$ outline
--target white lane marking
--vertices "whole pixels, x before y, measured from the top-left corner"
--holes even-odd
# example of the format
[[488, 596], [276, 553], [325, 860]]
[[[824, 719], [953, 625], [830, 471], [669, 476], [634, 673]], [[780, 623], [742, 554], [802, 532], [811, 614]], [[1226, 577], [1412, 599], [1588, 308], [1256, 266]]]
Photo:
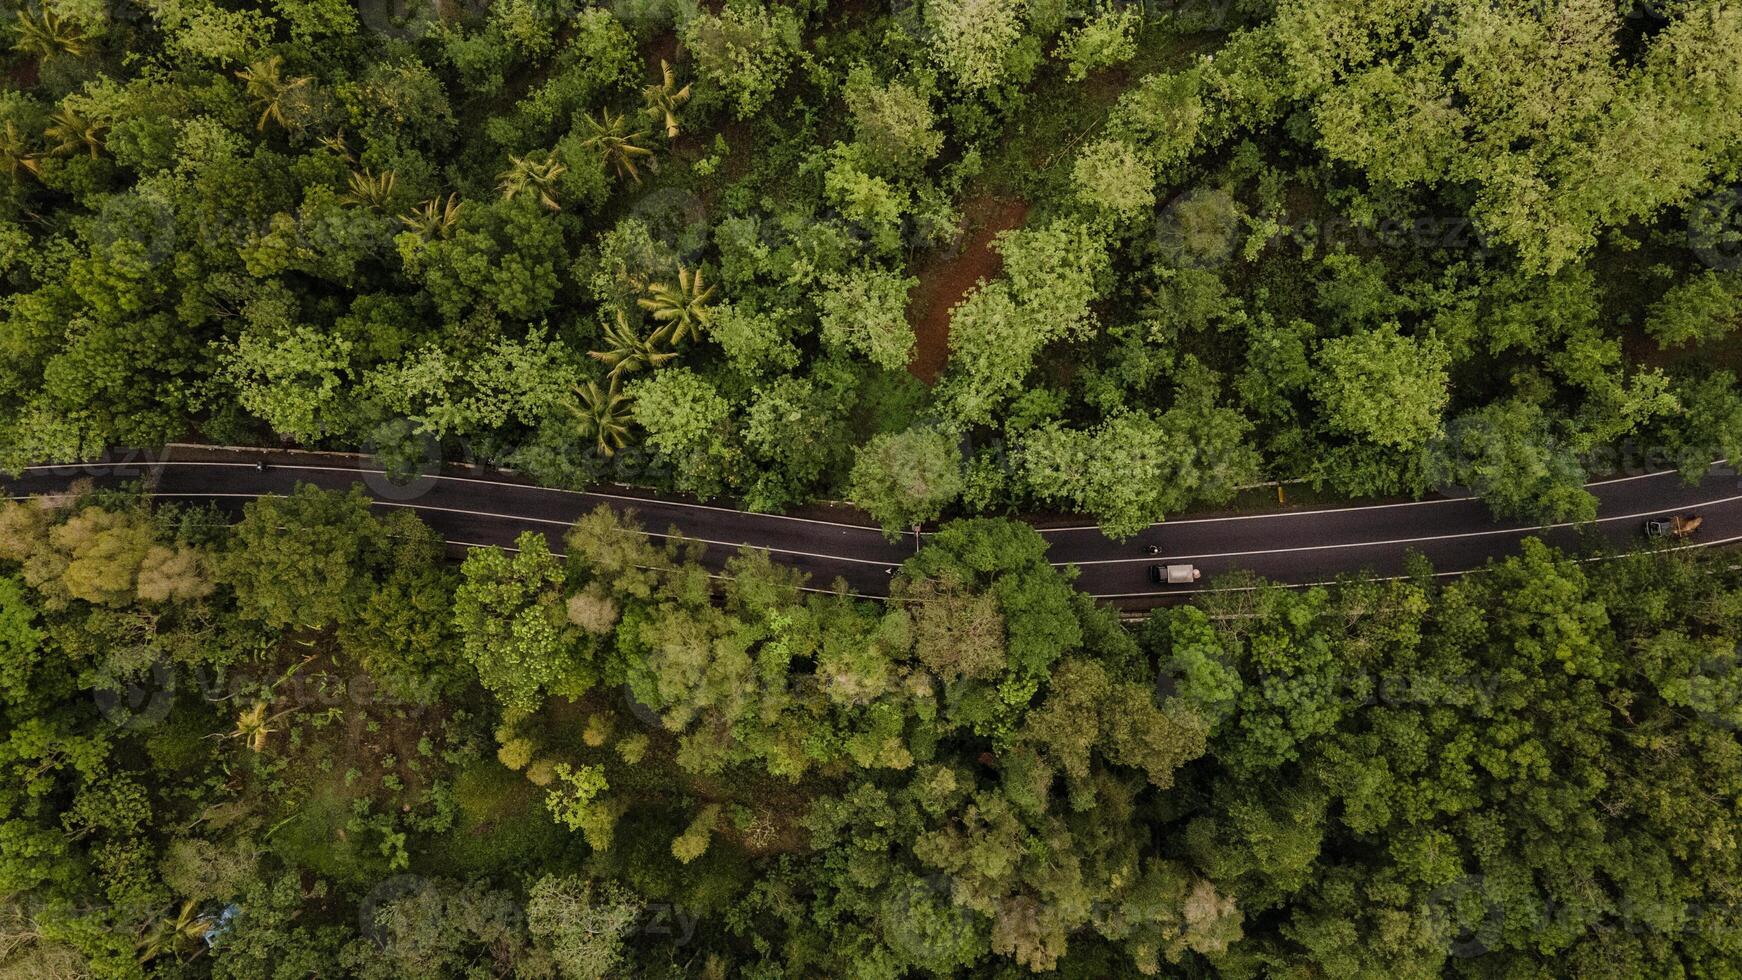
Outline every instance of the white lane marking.
[[[789, 515], [755, 512], [689, 502], [588, 491], [581, 491], [478, 478], [433, 474], [421, 478], [503, 487], [539, 492], [557, 493], [647, 505], [675, 507], [779, 520], [882, 534], [880, 527], [797, 517]], [[1176, 525], [1297, 517], [1431, 505], [1478, 500], [1475, 496], [1456, 497], [1331, 508], [1317, 508], [1203, 518], [1189, 518], [1152, 523], [1145, 530]], [[49, 464], [25, 467], [24, 471], [86, 468], [103, 465], [149, 467], [176, 466], [199, 466], [253, 468], [250, 462], [167, 461], [106, 464]], [[271, 468], [356, 473], [386, 473], [383, 469], [305, 464], [279, 463]], [[1590, 482], [1582, 486], [1592, 487], [1679, 474], [1679, 469], [1653, 472]], [[1039, 534], [1100, 531], [1099, 525], [1035, 529]], [[1727, 459], [1713, 460], [1708, 466], [1722, 465]], [[926, 537], [935, 532], [922, 532]]]
[[[643, 497], [594, 491], [581, 491], [530, 484], [449, 475], [429, 474], [418, 478], [502, 487], [535, 492], [556, 493], [653, 506], [677, 507], [760, 518], [765, 518], [883, 534], [880, 527], [804, 518], [788, 515], [758, 512], [651, 497]], [[103, 464], [52, 464], [26, 467], [24, 471], [41, 470], [86, 469], [94, 467], [125, 467], [148, 468], [174, 466], [193, 467], [255, 468], [252, 462], [167, 461]], [[297, 463], [273, 463], [270, 470], [297, 470], [365, 474], [385, 474], [385, 470], [371, 468]]]
[[[1178, 595], [1257, 591], [1264, 588], [1278, 586], [1295, 589], [1337, 585], [1350, 581], [1362, 583], [1405, 580], [1414, 576], [1392, 575], [1296, 583], [1269, 581], [1257, 586], [1181, 589], [1126, 593], [1090, 594], [1092, 598], [1104, 599], [1164, 597]], [[1680, 545], [1665, 550], [1676, 551], [1719, 546], [1742, 542], [1742, 535], [1728, 538]], [[1650, 551], [1632, 551], [1614, 554], [1570, 559], [1577, 563], [1595, 563], [1651, 553]], [[1485, 565], [1459, 570], [1432, 572], [1431, 577], [1456, 577], [1486, 571], [1489, 566]]]
[[[899, 567], [902, 561], [892, 562], [827, 555], [696, 538], [680, 535], [685, 540], [734, 548], [749, 547], [777, 554], [786, 554], [832, 561]], [[372, 499], [371, 506], [402, 507], [417, 510], [432, 510], [521, 522], [526, 521], [572, 527], [573, 522], [515, 516]], [[191, 498], [200, 499], [223, 498], [257, 499], [265, 495], [237, 493], [166, 493], [147, 494], [155, 498]], [[508, 544], [485, 544], [443, 538], [445, 543], [468, 548], [498, 548], [505, 551], [519, 552], [519, 548]], [[801, 587], [801, 591], [835, 595], [835, 590], [812, 587]], [[889, 597], [848, 591], [848, 596], [883, 600]], [[47, 495], [25, 495], [0, 498], [9, 501], [24, 501]], [[673, 535], [660, 532], [644, 531], [650, 537], [669, 538]], [[548, 553], [559, 558], [567, 558], [565, 553], [552, 550]], [[710, 577], [721, 578], [728, 577], [710, 572]]]
[[[1128, 564], [1161, 564], [1171, 561], [1250, 557], [1367, 547], [1403, 546], [1420, 543], [1509, 534], [1522, 535], [1584, 525], [1577, 522], [1565, 522], [1544, 527], [1534, 526], [1501, 528], [1420, 537], [1351, 542], [1274, 549], [1188, 555], [1161, 555], [1125, 558], [1048, 562], [1053, 567]], [[433, 505], [371, 499], [371, 505], [431, 511], [515, 522], [569, 527], [574, 521], [521, 516]], [[889, 565], [891, 560], [857, 558], [682, 535], [686, 540], [729, 548], [750, 547], [776, 554], [868, 565]], [[225, 498], [253, 499], [263, 495], [240, 493], [161, 492], [150, 495], [155, 497], [204, 499]], [[1650, 511], [1599, 518], [1591, 523], [1598, 524], [1627, 520], [1638, 520], [1663, 513], [1660, 508]], [[1742, 494], [1719, 499], [1685, 504], [1684, 508], [1715, 506], [1742, 500]], [[649, 537], [670, 537], [663, 532], [647, 531]], [[8, 497], [10, 501], [28, 497]]]
[[[1406, 575], [1396, 575], [1337, 580], [1330, 580], [1296, 583], [1267, 580], [1261, 585], [1213, 588], [1209, 587], [1141, 592], [1101, 594], [1091, 594], [1092, 598], [1105, 599], [1134, 598], [1163, 598], [1175, 595], [1206, 594], [1233, 592], [1250, 592], [1278, 586], [1295, 589], [1337, 585], [1344, 581], [1367, 582], [1392, 581], [1410, 578]], [[1434, 577], [1452, 577], [1475, 573], [1483, 569], [1479, 567], [1471, 569], [1430, 573]]]
[[[1145, 530], [1181, 525], [1290, 517], [1309, 517], [1321, 515], [1475, 501], [1480, 500], [1475, 495], [1466, 496], [1327, 508], [1308, 508], [1243, 515], [1167, 520], [1148, 525]], [[1591, 482], [1581, 485], [1586, 488], [1679, 474], [1680, 470], [1663, 470], [1654, 472]], [[1101, 529], [1099, 525], [1037, 529], [1044, 533], [1097, 531]], [[1728, 461], [1720, 458], [1708, 466], [1719, 466]]]
[[[1388, 546], [1508, 534], [1522, 535], [1560, 529], [1629, 520], [1639, 520], [1664, 514], [1664, 509], [1660, 508], [1638, 513], [1601, 517], [1589, 522], [1566, 522], [1543, 526], [1530, 525], [1416, 537], [1292, 547], [1278, 549], [1190, 555], [1164, 555], [1111, 559], [1097, 559], [1068, 563], [1081, 566], [1142, 563], [1161, 564], [1176, 560], [1245, 557], [1348, 548]], [[1718, 499], [1688, 503], [1676, 508], [1682, 510], [1717, 506], [1742, 500], [1742, 494]]]
[[[432, 511], [515, 522], [532, 523], [569, 527], [574, 524], [574, 520], [560, 520], [512, 515], [431, 505], [370, 499], [370, 505]], [[748, 547], [777, 554], [888, 567], [892, 564], [889, 560], [855, 558], [756, 545], [745, 542], [733, 542], [680, 535], [684, 540], [732, 548]], [[180, 498], [256, 498], [263, 495], [234, 493], [171, 492], [150, 494], [155, 497]], [[645, 531], [650, 537], [671, 537], [661, 532]]]
[[[1254, 591], [1267, 587], [1307, 588], [1340, 584], [1338, 579], [1302, 583], [1268, 582], [1263, 585], [1220, 588], [1199, 588], [1120, 593], [1086, 593], [1093, 599], [1147, 598], [1210, 593]], [[520, 517], [396, 502], [372, 501], [372, 504], [444, 511], [516, 521], [535, 521], [540, 523], [567, 524], [554, 520]], [[883, 564], [888, 567], [886, 562], [766, 548], [758, 548], [773, 553], [790, 554], [834, 561], [844, 561], [865, 564]], [[232, 493], [158, 493], [147, 495], [155, 497], [238, 498], [254, 499], [264, 495]], [[1742, 541], [1742, 535], [1721, 540], [1697, 542], [1676, 546], [1673, 550], [1720, 546]], [[445, 543], [471, 548], [493, 547], [508, 551], [520, 550], [510, 545], [493, 545], [444, 539]], [[1573, 559], [1581, 563], [1608, 560], [1648, 553], [1640, 550], [1612, 555]], [[1453, 577], [1481, 571], [1485, 565], [1470, 569], [1434, 572], [1431, 577]], [[1354, 581], [1365, 582], [1394, 581], [1412, 577], [1405, 575], [1360, 578]], [[729, 547], [744, 547], [748, 545], [686, 537], [685, 539]], [[886, 601], [889, 597], [848, 591], [849, 596]], [[835, 595], [835, 590], [801, 586], [801, 591]], [[40, 494], [0, 498], [10, 501], [31, 500]], [[1073, 565], [1106, 563], [1051, 562], [1054, 567]], [[1742, 499], [1740, 495], [1711, 503], [1721, 503]], [[1618, 520], [1647, 515], [1631, 515], [1627, 517], [1607, 518], [1602, 520]], [[657, 532], [646, 532], [649, 536], [670, 537]], [[553, 556], [567, 558], [564, 553], [552, 551]], [[1315, 546], [1324, 548], [1347, 547], [1347, 545]], [[1503, 529], [1499, 532], [1473, 532], [1477, 534], [1502, 533], [1509, 529]], [[1560, 524], [1552, 527], [1578, 526], [1571, 524]], [[1537, 528], [1524, 528], [1525, 532], [1541, 530]], [[1249, 552], [1244, 554], [1267, 554], [1271, 552]], [[711, 572], [709, 577], [724, 577]], [[1285, 549], [1290, 550], [1313, 550], [1309, 549]]]

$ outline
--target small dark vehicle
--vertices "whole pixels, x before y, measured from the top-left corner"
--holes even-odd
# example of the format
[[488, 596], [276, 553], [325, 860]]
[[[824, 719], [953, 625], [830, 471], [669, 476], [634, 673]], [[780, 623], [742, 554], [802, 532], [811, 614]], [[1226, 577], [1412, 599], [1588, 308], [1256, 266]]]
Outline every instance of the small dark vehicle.
[[1703, 525], [1703, 517], [1691, 514], [1646, 520], [1644, 529], [1647, 536], [1652, 538], [1685, 539], [1693, 535]]

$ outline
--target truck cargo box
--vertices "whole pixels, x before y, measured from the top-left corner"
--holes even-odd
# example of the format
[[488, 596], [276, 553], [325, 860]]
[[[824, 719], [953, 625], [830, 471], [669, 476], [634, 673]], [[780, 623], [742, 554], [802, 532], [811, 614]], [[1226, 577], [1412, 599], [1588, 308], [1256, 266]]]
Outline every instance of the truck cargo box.
[[1200, 572], [1191, 564], [1171, 564], [1166, 566], [1160, 565], [1148, 565], [1148, 577], [1151, 582], [1157, 584], [1165, 583], [1170, 585], [1187, 584], [1197, 581], [1200, 577]]

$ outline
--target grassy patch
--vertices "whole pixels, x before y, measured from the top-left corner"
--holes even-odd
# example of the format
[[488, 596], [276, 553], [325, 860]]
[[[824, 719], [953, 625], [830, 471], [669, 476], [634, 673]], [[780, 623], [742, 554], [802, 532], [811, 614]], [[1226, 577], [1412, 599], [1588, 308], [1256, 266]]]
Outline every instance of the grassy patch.
[[551, 870], [578, 865], [587, 850], [583, 841], [554, 822], [543, 803], [543, 791], [529, 782], [522, 774], [507, 769], [493, 759], [481, 759], [464, 768], [455, 778], [456, 821], [451, 831], [429, 838], [425, 855], [429, 868], [449, 875], [492, 875], [531, 870]]
[[362, 886], [391, 874], [390, 863], [371, 833], [359, 833], [349, 825], [353, 815], [349, 791], [337, 780], [316, 787], [299, 801], [293, 813], [269, 833], [268, 844], [288, 864], [309, 869], [324, 878], [343, 884]]

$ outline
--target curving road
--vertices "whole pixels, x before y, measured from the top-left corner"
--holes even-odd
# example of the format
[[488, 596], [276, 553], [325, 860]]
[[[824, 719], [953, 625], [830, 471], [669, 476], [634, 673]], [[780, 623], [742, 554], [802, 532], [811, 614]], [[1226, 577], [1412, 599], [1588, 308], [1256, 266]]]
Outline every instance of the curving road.
[[[1522, 538], [1535, 535], [1567, 550], [1577, 550], [1584, 536], [1597, 535], [1621, 550], [1642, 546], [1641, 525], [1647, 517], [1697, 510], [1706, 520], [1692, 547], [1742, 542], [1742, 481], [1729, 467], [1719, 467], [1692, 487], [1669, 470], [1598, 481], [1588, 487], [1601, 501], [1597, 522], [1579, 527], [1496, 524], [1484, 504], [1468, 496], [1452, 496], [1412, 502], [1184, 518], [1153, 526], [1127, 542], [1112, 542], [1093, 526], [1040, 526], [1054, 564], [1079, 568], [1078, 587], [1125, 609], [1138, 610], [1215, 588], [1214, 576], [1241, 568], [1293, 586], [1322, 583], [1344, 574], [1399, 576], [1410, 551], [1425, 556], [1440, 575], [1459, 575], [1519, 549]], [[380, 508], [410, 507], [455, 547], [509, 546], [523, 530], [542, 531], [560, 555], [563, 531], [579, 516], [602, 503], [633, 508], [649, 532], [675, 531], [708, 545], [707, 561], [716, 568], [742, 545], [757, 547], [808, 573], [819, 589], [843, 578], [852, 592], [873, 597], [886, 594], [890, 570], [913, 552], [912, 536], [892, 543], [853, 510], [814, 508], [802, 515], [759, 514], [621, 489], [576, 492], [537, 487], [507, 473], [456, 469], [397, 487], [368, 459], [352, 455], [174, 446], [154, 454], [118, 453], [99, 463], [29, 468], [19, 479], [0, 481], [8, 498], [62, 492], [76, 479], [111, 486], [144, 479], [155, 497], [192, 502], [210, 501], [233, 513], [258, 495], [290, 492], [298, 482], [339, 489], [361, 483]], [[1144, 568], [1159, 561], [1194, 563], [1205, 579], [1192, 587], [1151, 585]], [[1149, 544], [1160, 548], [1159, 558], [1146, 553]]]

